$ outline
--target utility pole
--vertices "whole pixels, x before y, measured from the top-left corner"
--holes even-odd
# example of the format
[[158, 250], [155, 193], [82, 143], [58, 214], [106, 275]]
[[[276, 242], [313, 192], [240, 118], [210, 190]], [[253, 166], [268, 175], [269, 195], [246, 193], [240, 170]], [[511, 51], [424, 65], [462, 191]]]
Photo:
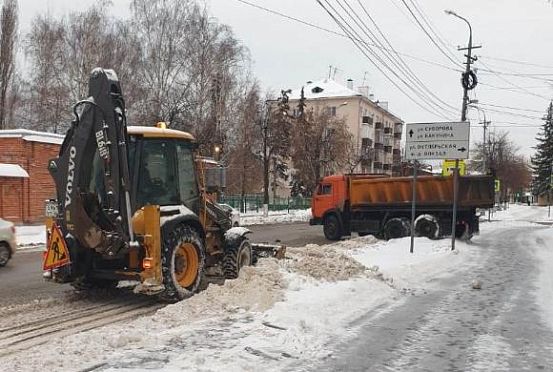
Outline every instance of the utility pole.
[[[465, 63], [465, 71], [462, 75], [463, 96], [461, 118], [462, 122], [466, 121], [466, 114], [469, 101], [468, 92], [476, 87], [477, 83], [476, 74], [471, 69], [470, 65], [477, 60], [477, 57], [472, 57], [472, 49], [482, 48], [479, 46], [472, 46], [472, 28], [468, 20], [461, 16], [450, 10], [446, 10], [445, 14], [452, 15], [464, 21], [469, 26], [469, 35], [468, 46], [465, 48], [458, 48], [459, 51], [467, 50], [467, 54], [465, 55], [467, 59]], [[453, 209], [451, 235], [451, 250], [455, 249], [456, 230], [457, 218], [458, 189], [459, 167], [459, 159], [455, 159], [455, 168], [453, 173], [454, 177], [453, 182]]]

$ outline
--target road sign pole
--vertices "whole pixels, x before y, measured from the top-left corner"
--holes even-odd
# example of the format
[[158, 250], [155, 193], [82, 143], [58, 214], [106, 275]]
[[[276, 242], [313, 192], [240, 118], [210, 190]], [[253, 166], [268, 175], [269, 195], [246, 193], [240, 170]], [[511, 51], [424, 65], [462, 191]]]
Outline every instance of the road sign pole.
[[455, 250], [455, 242], [456, 236], [455, 238], [456, 229], [457, 217], [456, 219], [458, 196], [458, 178], [459, 168], [458, 170], [459, 161], [460, 160], [456, 159], [454, 172], [453, 183], [453, 208], [452, 221], [451, 244], [451, 251]]
[[412, 197], [411, 220], [411, 236], [410, 249], [410, 253], [414, 253], [414, 247], [415, 225], [416, 203], [416, 192], [417, 170], [417, 165], [418, 165], [416, 160], [414, 160], [413, 163], [413, 170], [412, 193]]

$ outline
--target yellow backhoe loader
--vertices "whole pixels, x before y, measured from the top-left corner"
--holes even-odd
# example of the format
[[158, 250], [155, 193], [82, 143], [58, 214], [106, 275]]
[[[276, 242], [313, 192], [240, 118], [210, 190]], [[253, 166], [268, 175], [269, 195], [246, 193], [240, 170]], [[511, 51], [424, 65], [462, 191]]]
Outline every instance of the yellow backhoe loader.
[[247, 236], [250, 231], [242, 227], [232, 227], [229, 214], [216, 203], [209, 193], [212, 186], [206, 183], [206, 174], [219, 168], [208, 169], [196, 155], [197, 144], [191, 134], [166, 128], [162, 122], [155, 126], [127, 126], [124, 102], [119, 81], [112, 70], [97, 68], [92, 72], [89, 83], [89, 97], [74, 106], [75, 118], [64, 139], [58, 158], [49, 161], [49, 170], [55, 182], [58, 198], [50, 202], [46, 208], [50, 217], [47, 250], [44, 257], [45, 278], [61, 283], [70, 282], [78, 289], [116, 286], [119, 280], [138, 280], [137, 291], [158, 295], [164, 299], [177, 300], [189, 297], [201, 287], [206, 275], [224, 278], [236, 278], [242, 266], [254, 264], [258, 254], [274, 254], [279, 247], [251, 244]]

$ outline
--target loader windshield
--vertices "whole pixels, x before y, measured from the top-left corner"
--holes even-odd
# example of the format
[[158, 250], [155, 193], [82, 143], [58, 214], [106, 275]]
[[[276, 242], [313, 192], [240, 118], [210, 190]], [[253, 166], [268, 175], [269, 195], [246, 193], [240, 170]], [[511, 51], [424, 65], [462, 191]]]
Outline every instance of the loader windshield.
[[156, 140], [145, 140], [142, 147], [141, 160], [139, 174], [137, 196], [137, 206], [143, 206], [148, 204], [157, 205], [174, 205], [179, 203], [179, 193], [177, 185], [175, 157], [175, 147], [172, 141]]

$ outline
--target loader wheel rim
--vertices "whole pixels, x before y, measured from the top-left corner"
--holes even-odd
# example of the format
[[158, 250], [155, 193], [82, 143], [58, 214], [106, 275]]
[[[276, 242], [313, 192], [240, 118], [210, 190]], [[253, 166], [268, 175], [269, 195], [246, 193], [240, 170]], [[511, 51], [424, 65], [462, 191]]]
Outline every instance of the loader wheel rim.
[[196, 249], [194, 245], [190, 243], [183, 243], [176, 249], [174, 259], [174, 274], [180, 286], [184, 288], [191, 286], [195, 281], [197, 277], [199, 265], [199, 257]]

